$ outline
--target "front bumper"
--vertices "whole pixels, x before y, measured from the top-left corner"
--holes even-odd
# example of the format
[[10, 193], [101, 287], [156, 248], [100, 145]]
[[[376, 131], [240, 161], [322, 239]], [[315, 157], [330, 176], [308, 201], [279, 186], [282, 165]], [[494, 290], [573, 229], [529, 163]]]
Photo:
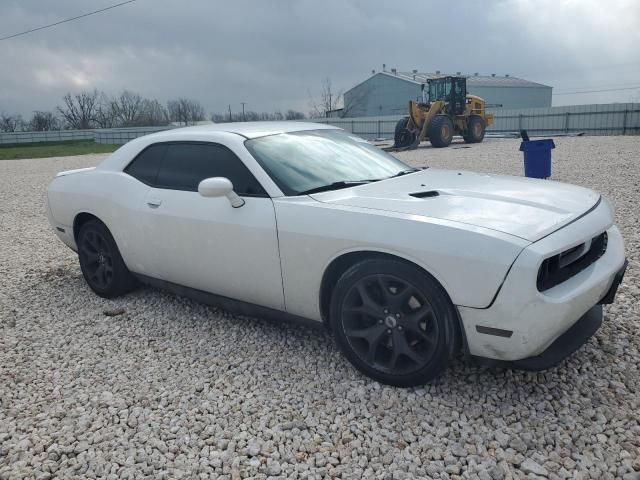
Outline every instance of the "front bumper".
[[564, 333], [555, 340], [545, 351], [538, 355], [511, 362], [511, 366], [519, 369], [533, 371], [538, 371], [550, 368], [558, 364], [564, 359], [576, 351], [593, 336], [600, 327], [602, 323], [603, 317], [602, 304], [612, 304], [617, 290], [624, 276], [628, 262], [625, 260], [623, 266], [615, 275], [614, 282], [604, 297], [600, 300], [599, 304], [593, 307], [589, 310], [573, 325]]
[[[597, 211], [527, 247], [514, 263], [493, 304], [485, 309], [458, 307], [465, 333], [468, 352], [471, 356], [507, 362], [513, 362], [541, 356], [563, 358], [574, 351], [595, 332], [592, 308], [598, 304], [612, 301], [624, 271], [625, 260], [623, 239], [618, 229], [610, 224], [611, 217], [608, 211]], [[536, 278], [541, 259], [560, 252], [574, 244], [592, 238], [604, 230], [608, 231], [608, 243], [606, 252], [596, 261], [584, 270], [560, 284], [543, 292], [537, 291]], [[569, 344], [559, 338], [574, 327], [582, 333], [576, 340], [577, 345]], [[563, 350], [565, 354], [545, 353], [550, 348], [552, 352]], [[537, 363], [551, 365], [556, 361], [546, 360]], [[582, 320], [585, 316], [592, 320]]]
[[518, 360], [510, 361], [492, 359], [484, 357], [472, 357], [480, 363], [507, 368], [512, 368], [529, 371], [539, 371], [547, 369], [557, 365], [563, 360], [575, 352], [595, 334], [602, 324], [603, 316], [602, 305], [595, 305], [572, 326], [563, 334], [556, 339], [547, 349], [538, 355]]
[[564, 359], [576, 351], [593, 336], [600, 327], [603, 319], [602, 305], [597, 305], [593, 307], [563, 334], [556, 339], [545, 351], [538, 355], [511, 362], [511, 366], [519, 369], [533, 371], [538, 371], [550, 368], [558, 364]]

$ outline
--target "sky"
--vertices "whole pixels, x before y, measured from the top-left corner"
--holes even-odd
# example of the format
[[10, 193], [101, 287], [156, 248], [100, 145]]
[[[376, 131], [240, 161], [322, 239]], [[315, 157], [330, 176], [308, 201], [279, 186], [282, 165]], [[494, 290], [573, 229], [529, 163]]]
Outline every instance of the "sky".
[[[33, 110], [53, 110], [66, 92], [98, 89], [114, 95], [125, 89], [165, 102], [170, 98], [187, 97], [199, 100], [208, 112], [241, 111], [243, 101], [249, 111], [310, 111], [310, 97], [319, 96], [323, 79], [328, 77], [336, 90], [347, 90], [387, 64], [387, 69], [453, 72], [510, 75], [554, 86], [553, 105], [640, 101], [640, 0], [457, 0], [232, 0], [140, 0], [102, 13], [0, 42], [0, 112], [30, 115]], [[112, 5], [123, 0], [2, 0], [0, 7], [0, 38]], [[572, 91], [621, 89], [625, 90], [576, 94]]]

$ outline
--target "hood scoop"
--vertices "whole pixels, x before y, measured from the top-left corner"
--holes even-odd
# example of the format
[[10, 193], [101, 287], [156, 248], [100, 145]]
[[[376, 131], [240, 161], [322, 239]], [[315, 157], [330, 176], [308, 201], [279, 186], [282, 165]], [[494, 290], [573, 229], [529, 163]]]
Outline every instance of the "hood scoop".
[[415, 198], [423, 198], [436, 197], [440, 195], [439, 191], [433, 190], [429, 190], [431, 191], [427, 191], [411, 193], [409, 195]]

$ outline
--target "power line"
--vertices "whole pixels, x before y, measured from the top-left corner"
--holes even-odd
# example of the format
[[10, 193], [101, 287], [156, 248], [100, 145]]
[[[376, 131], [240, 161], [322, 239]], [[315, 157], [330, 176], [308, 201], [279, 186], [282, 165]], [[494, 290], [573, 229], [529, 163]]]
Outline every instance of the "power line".
[[568, 92], [558, 93], [553, 93], [553, 95], [568, 95], [588, 93], [607, 92], [618, 91], [629, 90], [633, 90], [640, 89], [640, 85], [637, 86], [622, 88], [600, 89], [596, 90], [588, 90]]
[[63, 20], [50, 24], [32, 29], [0, 38], [0, 42], [6, 40], [20, 36], [37, 31], [49, 28], [58, 25], [89, 16], [109, 10], [131, 3], [135, 2], [137, 0], [128, 0], [123, 2], [98, 10], [90, 12], [74, 17]]

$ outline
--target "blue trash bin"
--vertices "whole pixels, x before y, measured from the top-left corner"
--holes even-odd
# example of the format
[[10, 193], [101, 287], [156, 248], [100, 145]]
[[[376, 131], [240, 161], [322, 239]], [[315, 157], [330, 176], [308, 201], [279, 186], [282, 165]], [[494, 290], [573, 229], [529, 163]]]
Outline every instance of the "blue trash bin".
[[524, 154], [524, 172], [526, 177], [542, 179], [551, 177], [551, 150], [556, 147], [552, 139], [543, 139], [541, 140], [533, 140], [521, 142], [520, 149]]

